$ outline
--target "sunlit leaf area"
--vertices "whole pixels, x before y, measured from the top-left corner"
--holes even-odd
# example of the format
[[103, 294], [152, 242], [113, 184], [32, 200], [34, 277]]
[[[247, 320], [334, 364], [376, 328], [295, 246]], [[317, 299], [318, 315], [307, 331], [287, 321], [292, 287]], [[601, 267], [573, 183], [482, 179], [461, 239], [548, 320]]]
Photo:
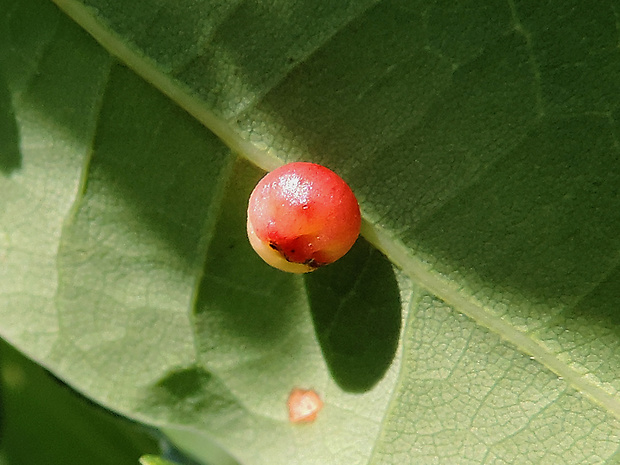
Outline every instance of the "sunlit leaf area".
[[[620, 3], [613, 1], [466, 0], [460, 1], [360, 0], [336, 2], [324, 0], [0, 0], [0, 338], [0, 465], [156, 465], [535, 465], [620, 464]], [[361, 237], [341, 260], [306, 274], [291, 274], [270, 267], [251, 249], [246, 232], [248, 197], [265, 172], [295, 160], [326, 165], [346, 181], [356, 195], [362, 215]], [[291, 392], [312, 392], [304, 421], [290, 421]]]

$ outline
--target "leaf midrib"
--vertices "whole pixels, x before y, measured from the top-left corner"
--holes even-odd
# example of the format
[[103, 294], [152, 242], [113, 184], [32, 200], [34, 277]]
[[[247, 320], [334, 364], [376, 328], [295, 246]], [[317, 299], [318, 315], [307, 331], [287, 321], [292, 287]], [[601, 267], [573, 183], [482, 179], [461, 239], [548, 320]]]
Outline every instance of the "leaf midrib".
[[[541, 343], [508, 323], [500, 317], [493, 314], [462, 291], [457, 284], [432, 272], [431, 268], [412, 255], [408, 248], [386, 230], [365, 220], [362, 226], [362, 233], [366, 239], [385, 254], [395, 265], [399, 267], [414, 281], [482, 326], [495, 333], [544, 366], [614, 416], [620, 420], [620, 400], [558, 358]], [[232, 150], [266, 171], [273, 170], [283, 163], [273, 151], [261, 149], [239, 135], [229, 123], [206, 109], [199, 100], [192, 96], [190, 90], [182, 87], [160, 71], [155, 63], [122, 41], [120, 37], [100, 24], [85, 6], [75, 0], [53, 0], [59, 7], [92, 36], [110, 53], [174, 101], [215, 134]]]
[[501, 336], [504, 340], [516, 346], [518, 350], [530, 356], [595, 402], [602, 406], [614, 416], [620, 419], [620, 401], [601, 387], [592, 382], [558, 358], [540, 342], [530, 337], [527, 333], [520, 331], [499, 316], [494, 315], [483, 306], [474, 301], [472, 297], [458, 290], [457, 284], [439, 276], [420, 260], [413, 257], [402, 242], [390, 236], [388, 232], [375, 225], [364, 223], [363, 230], [365, 238], [386, 255], [393, 263], [402, 268], [411, 279], [448, 304], [472, 319], [478, 324]]

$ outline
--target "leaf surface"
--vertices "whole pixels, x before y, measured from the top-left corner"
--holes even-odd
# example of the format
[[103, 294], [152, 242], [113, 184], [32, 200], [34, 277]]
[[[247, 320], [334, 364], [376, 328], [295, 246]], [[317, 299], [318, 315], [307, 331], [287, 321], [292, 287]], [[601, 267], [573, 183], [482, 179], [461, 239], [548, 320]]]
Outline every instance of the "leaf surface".
[[[5, 158], [0, 158], [0, 334], [92, 399], [131, 417], [161, 428], [196, 457], [208, 462], [214, 443], [244, 464], [556, 463], [617, 463], [620, 425], [618, 302], [620, 298], [620, 164], [618, 126], [620, 55], [616, 4], [544, 6], [536, 2], [463, 2], [446, 5], [417, 2], [224, 2], [216, 3], [96, 0], [57, 2], [72, 20], [43, 0], [2, 0], [0, 99], [12, 105], [0, 115], [7, 122]], [[325, 164], [344, 176], [358, 196], [364, 217], [364, 237], [342, 262], [307, 276], [291, 276], [268, 268], [252, 252], [245, 237], [245, 202], [261, 171], [298, 158]], [[315, 388], [326, 404], [315, 423], [289, 425], [285, 400], [293, 387]]]
[[0, 463], [7, 465], [31, 464], [64, 465], [68, 463], [100, 465], [135, 465], [142, 452], [158, 450], [153, 433], [142, 426], [110, 413], [81, 397], [42, 368], [18, 353], [5, 342], [0, 341], [0, 373], [2, 384], [2, 444], [0, 448]]

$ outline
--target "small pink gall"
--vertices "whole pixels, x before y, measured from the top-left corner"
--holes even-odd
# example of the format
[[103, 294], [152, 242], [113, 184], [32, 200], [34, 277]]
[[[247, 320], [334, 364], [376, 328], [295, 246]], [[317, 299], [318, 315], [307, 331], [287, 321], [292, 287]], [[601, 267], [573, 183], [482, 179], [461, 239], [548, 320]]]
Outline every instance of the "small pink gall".
[[316, 392], [312, 390], [307, 390], [296, 388], [291, 391], [288, 400], [289, 418], [292, 423], [312, 422], [316, 419], [318, 412], [322, 409], [323, 404], [320, 398]]

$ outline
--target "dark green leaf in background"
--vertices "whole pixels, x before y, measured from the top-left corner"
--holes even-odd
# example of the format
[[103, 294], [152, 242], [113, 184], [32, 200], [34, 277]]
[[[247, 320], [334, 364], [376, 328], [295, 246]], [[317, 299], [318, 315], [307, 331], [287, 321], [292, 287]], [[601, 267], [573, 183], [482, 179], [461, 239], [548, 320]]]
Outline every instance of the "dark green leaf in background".
[[115, 416], [81, 398], [34, 363], [26, 359], [3, 341], [0, 345], [0, 374], [2, 378], [0, 462], [4, 465], [40, 464], [51, 465], [81, 464], [98, 465], [135, 465], [141, 453], [157, 450], [156, 442], [145, 428]]
[[10, 94], [2, 75], [0, 73], [0, 170], [5, 176], [21, 166], [21, 156], [18, 143], [19, 136], [14, 114], [13, 114]]

